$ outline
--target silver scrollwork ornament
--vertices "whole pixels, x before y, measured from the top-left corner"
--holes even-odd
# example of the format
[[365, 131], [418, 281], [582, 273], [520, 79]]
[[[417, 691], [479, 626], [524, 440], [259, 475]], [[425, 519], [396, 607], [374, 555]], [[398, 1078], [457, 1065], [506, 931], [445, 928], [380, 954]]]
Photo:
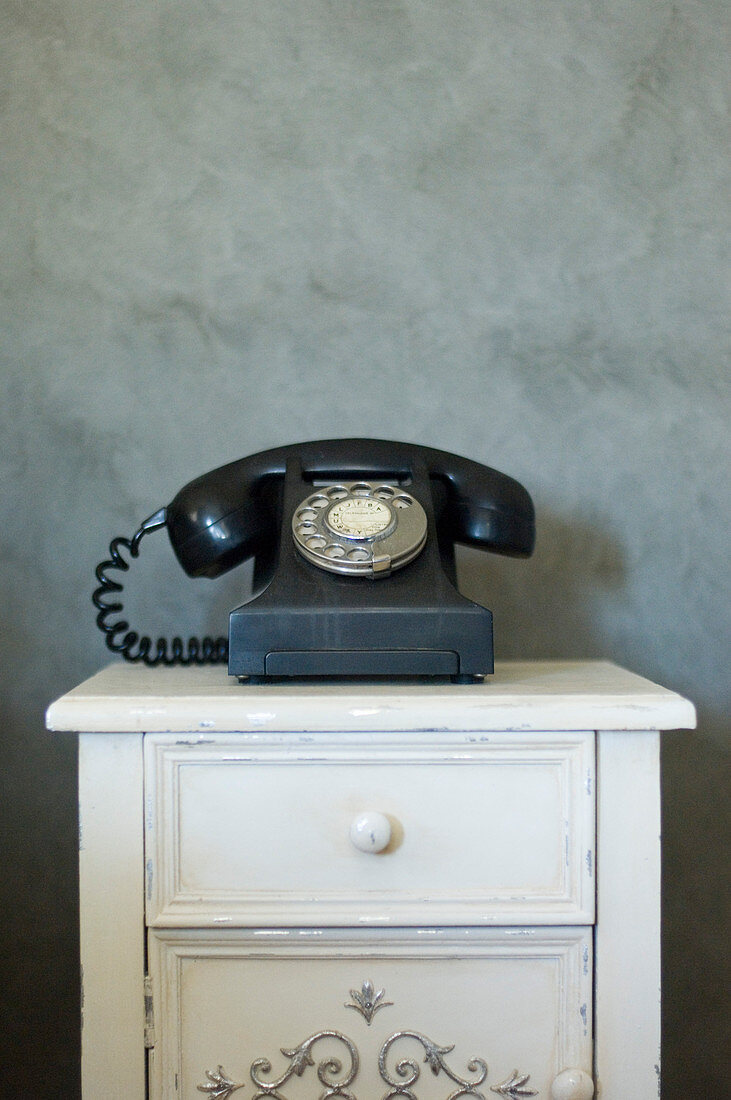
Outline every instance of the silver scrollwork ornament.
[[[257, 1090], [251, 1100], [289, 1100], [281, 1090], [294, 1077], [303, 1077], [309, 1068], [313, 1068], [323, 1089], [318, 1100], [358, 1100], [350, 1088], [359, 1073], [360, 1059], [356, 1045], [340, 1031], [327, 1029], [314, 1033], [294, 1048], [279, 1048], [289, 1063], [278, 1077], [273, 1077], [273, 1065], [267, 1057], [258, 1058], [250, 1066], [250, 1076]], [[482, 1058], [472, 1058], [467, 1064], [467, 1075], [461, 1076], [447, 1063], [446, 1058], [454, 1049], [454, 1045], [441, 1046], [417, 1031], [401, 1030], [391, 1035], [382, 1045], [378, 1057], [379, 1075], [388, 1088], [380, 1100], [420, 1100], [414, 1090], [422, 1072], [419, 1062], [409, 1051], [421, 1046], [424, 1061], [435, 1077], [443, 1074], [455, 1087], [444, 1100], [487, 1100], [479, 1089], [487, 1079], [488, 1065]], [[384, 1000], [385, 990], [376, 990], [372, 981], [365, 980], [360, 990], [350, 989], [352, 1001], [344, 1005], [359, 1012], [370, 1024], [376, 1012], [393, 1003]], [[205, 1071], [209, 1083], [197, 1086], [199, 1092], [206, 1094], [210, 1100], [229, 1100], [233, 1093], [245, 1086], [230, 1079], [220, 1064], [216, 1071]], [[537, 1096], [537, 1092], [527, 1085], [531, 1075], [521, 1073], [516, 1069], [504, 1082], [489, 1089], [492, 1093], [514, 1100]], [[554, 1080], [552, 1096], [569, 1096], [560, 1089], [574, 1071], [567, 1071]], [[322, 1058], [316, 1063], [313, 1049], [324, 1040], [331, 1040]], [[591, 1084], [591, 1079], [582, 1074], [579, 1093], [570, 1092], [571, 1096], [591, 1096], [592, 1092], [583, 1092], [584, 1078]], [[336, 1053], [338, 1045], [347, 1050], [348, 1058], [345, 1067]], [[395, 1065], [389, 1062], [392, 1054], [397, 1058], [399, 1046], [404, 1052]]]
[[[292, 1049], [281, 1048], [281, 1053], [290, 1060], [288, 1066], [280, 1076], [273, 1080], [267, 1080], [273, 1069], [271, 1062], [265, 1058], [257, 1059], [251, 1066], [250, 1073], [252, 1080], [259, 1090], [254, 1096], [254, 1100], [269, 1096], [282, 1100], [287, 1100], [279, 1090], [294, 1076], [302, 1077], [309, 1067], [315, 1067], [318, 1079], [325, 1089], [319, 1100], [328, 1100], [332, 1097], [340, 1097], [346, 1100], [357, 1100], [348, 1089], [359, 1071], [359, 1057], [357, 1049], [350, 1039], [336, 1030], [324, 1030], [314, 1034]], [[316, 1064], [312, 1052], [314, 1046], [322, 1040], [328, 1038], [335, 1040], [343, 1045], [348, 1051], [351, 1064], [344, 1070], [341, 1060], [331, 1055]]]
[[454, 1045], [440, 1046], [427, 1037], [415, 1031], [400, 1031], [389, 1037], [382, 1046], [379, 1056], [379, 1068], [382, 1079], [390, 1088], [382, 1100], [392, 1100], [396, 1097], [402, 1096], [412, 1100], [418, 1100], [412, 1089], [421, 1075], [421, 1070], [415, 1059], [404, 1057], [397, 1062], [394, 1071], [390, 1071], [387, 1064], [390, 1051], [396, 1043], [410, 1039], [420, 1044], [425, 1052], [424, 1061], [435, 1076], [442, 1072], [459, 1087], [450, 1093], [446, 1100], [457, 1100], [457, 1098], [471, 1097], [475, 1100], [485, 1100], [484, 1094], [476, 1090], [487, 1078], [488, 1068], [486, 1062], [478, 1058], [471, 1059], [467, 1066], [469, 1073], [477, 1075], [471, 1081], [458, 1075], [446, 1064], [445, 1057], [454, 1049]]

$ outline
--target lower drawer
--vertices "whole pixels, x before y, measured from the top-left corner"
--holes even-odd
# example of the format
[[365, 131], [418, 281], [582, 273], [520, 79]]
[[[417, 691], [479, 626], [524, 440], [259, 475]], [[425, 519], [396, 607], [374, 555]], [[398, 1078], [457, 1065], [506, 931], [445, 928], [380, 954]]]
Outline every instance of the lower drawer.
[[150, 1100], [200, 1100], [201, 1094], [227, 1100], [235, 1094], [293, 1100], [336, 1096], [367, 1100], [405, 1096], [418, 1100], [450, 1100], [454, 1097], [548, 1096], [554, 1077], [569, 1066], [592, 1072], [591, 930], [586, 928], [514, 929], [391, 930], [387, 932], [301, 929], [210, 933], [153, 930], [149, 939], [155, 1018], [155, 1044], [150, 1054]]

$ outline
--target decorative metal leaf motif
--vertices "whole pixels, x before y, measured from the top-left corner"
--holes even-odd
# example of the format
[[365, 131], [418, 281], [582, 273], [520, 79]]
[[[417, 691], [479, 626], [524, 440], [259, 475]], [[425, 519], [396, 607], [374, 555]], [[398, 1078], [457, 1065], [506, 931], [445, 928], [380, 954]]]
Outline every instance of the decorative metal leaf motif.
[[314, 1066], [314, 1059], [311, 1054], [309, 1046], [305, 1043], [291, 1050], [281, 1048], [281, 1053], [286, 1057], [290, 1058], [290, 1073], [293, 1073], [300, 1077], [304, 1074], [308, 1066]]
[[525, 1087], [530, 1078], [530, 1074], [521, 1074], [517, 1069], [513, 1071], [512, 1076], [500, 1085], [491, 1087], [492, 1092], [511, 1098], [511, 1100], [517, 1100], [522, 1097], [536, 1096], [539, 1094], [535, 1090]]
[[210, 1083], [197, 1086], [198, 1091], [207, 1094], [211, 1100], [227, 1100], [236, 1091], [244, 1087], [243, 1084], [236, 1084], [227, 1077], [221, 1065], [219, 1065], [216, 1071], [206, 1071], [206, 1076]]
[[392, 1006], [393, 1002], [384, 1001], [385, 992], [384, 988], [375, 992], [373, 983], [369, 980], [363, 982], [361, 991], [350, 989], [350, 995], [355, 1003], [346, 1003], [345, 1007], [355, 1009], [365, 1018], [369, 1027], [376, 1012], [385, 1006]]
[[441, 1047], [426, 1038], [424, 1041], [425, 1051], [425, 1056], [424, 1060], [430, 1067], [434, 1075], [438, 1075], [441, 1069], [446, 1069], [444, 1062], [444, 1056], [450, 1053], [454, 1048], [454, 1044], [445, 1047]]

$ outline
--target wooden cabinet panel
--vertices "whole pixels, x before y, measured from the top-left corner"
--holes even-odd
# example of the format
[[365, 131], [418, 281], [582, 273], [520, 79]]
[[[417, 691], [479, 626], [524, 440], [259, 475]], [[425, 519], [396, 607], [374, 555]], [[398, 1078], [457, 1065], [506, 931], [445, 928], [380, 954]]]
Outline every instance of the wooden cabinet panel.
[[548, 929], [486, 929], [361, 931], [294, 929], [259, 934], [158, 931], [150, 934], [157, 1012], [151, 1100], [191, 1100], [202, 1095], [199, 1087], [218, 1082], [226, 1099], [239, 1084], [241, 1097], [274, 1095], [282, 1100], [315, 1100], [323, 1095], [368, 1100], [405, 1095], [423, 1100], [444, 1100], [456, 1096], [484, 1097], [509, 1082], [516, 1069], [536, 1095], [549, 1096], [552, 1079], [567, 1065], [591, 1071], [591, 929]]

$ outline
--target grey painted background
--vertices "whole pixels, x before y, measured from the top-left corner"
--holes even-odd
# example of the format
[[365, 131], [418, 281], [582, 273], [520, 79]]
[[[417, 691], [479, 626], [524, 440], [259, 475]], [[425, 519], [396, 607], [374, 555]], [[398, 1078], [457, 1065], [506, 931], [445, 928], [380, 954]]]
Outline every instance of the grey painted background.
[[[43, 732], [46, 703], [108, 661], [89, 603], [93, 570], [114, 534], [126, 534], [199, 472], [261, 448], [303, 438], [360, 434], [418, 441], [468, 455], [510, 473], [531, 488], [540, 518], [537, 553], [529, 564], [464, 552], [463, 585], [495, 610], [497, 656], [599, 656], [614, 659], [689, 696], [699, 707], [699, 730], [665, 738], [665, 1099], [726, 1093], [722, 979], [728, 777], [728, 361], [723, 324], [728, 305], [725, 63], [728, 47], [722, 0], [481, 0], [130, 0], [0, 0], [0, 165], [3, 518], [0, 533], [3, 786], [3, 1088], [39, 1098], [78, 1095], [74, 739]], [[242, 575], [217, 583], [187, 581], [160, 536], [148, 541], [128, 591], [133, 620], [150, 630], [221, 630], [246, 583]]]

